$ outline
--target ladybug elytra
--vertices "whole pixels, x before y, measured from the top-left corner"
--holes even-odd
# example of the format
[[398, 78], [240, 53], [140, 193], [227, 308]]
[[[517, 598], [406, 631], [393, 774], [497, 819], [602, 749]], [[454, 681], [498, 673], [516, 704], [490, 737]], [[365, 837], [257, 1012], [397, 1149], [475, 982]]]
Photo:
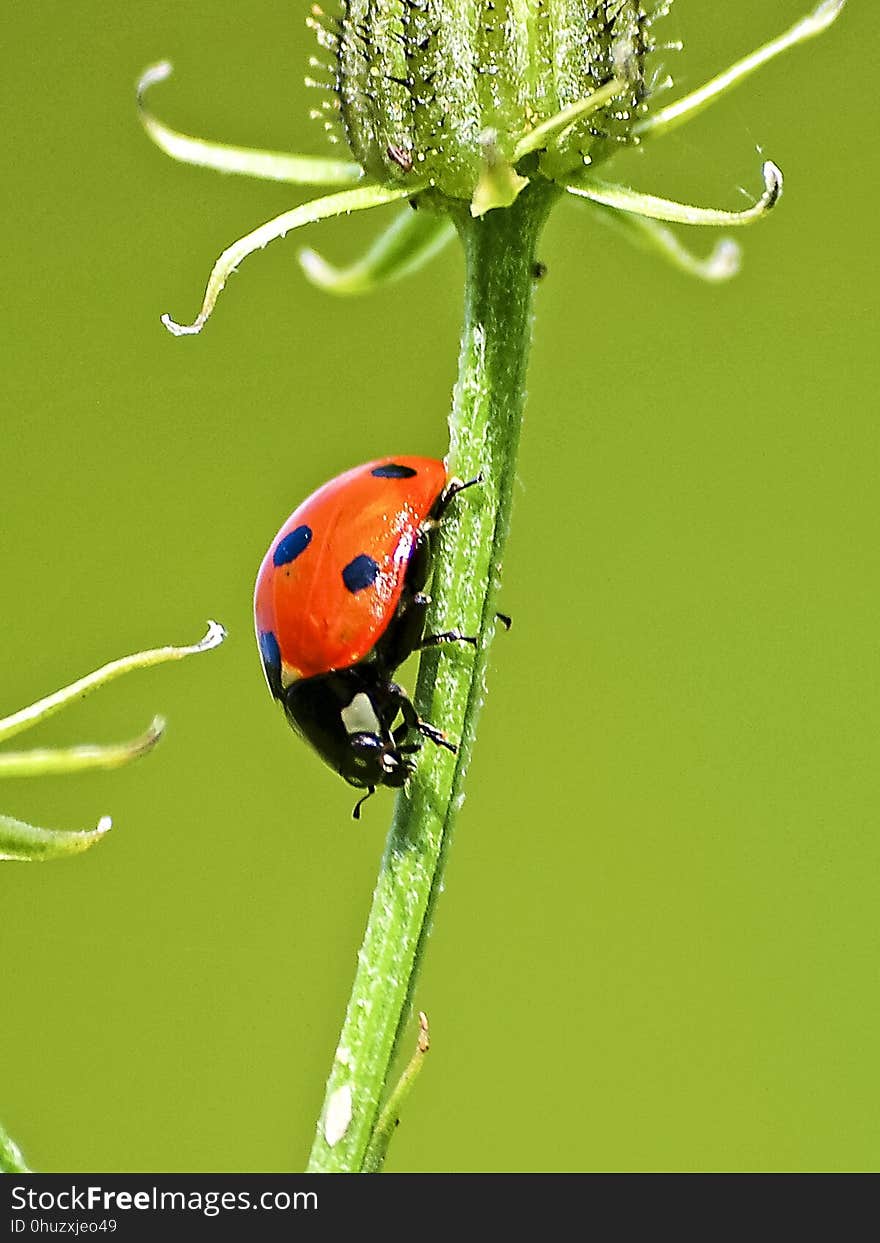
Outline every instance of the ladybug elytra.
[[477, 642], [455, 630], [425, 637], [423, 625], [430, 600], [424, 593], [431, 567], [431, 532], [454, 496], [469, 484], [448, 480], [444, 463], [427, 457], [383, 458], [349, 470], [319, 488], [290, 515], [273, 540], [259, 570], [255, 591], [255, 623], [259, 648], [270, 692], [282, 705], [289, 722], [348, 783], [372, 793], [379, 786], [402, 787], [415, 768], [412, 757], [420, 748], [419, 735], [455, 752], [441, 730], [420, 719], [406, 692], [393, 681], [393, 673], [413, 651], [445, 642]]

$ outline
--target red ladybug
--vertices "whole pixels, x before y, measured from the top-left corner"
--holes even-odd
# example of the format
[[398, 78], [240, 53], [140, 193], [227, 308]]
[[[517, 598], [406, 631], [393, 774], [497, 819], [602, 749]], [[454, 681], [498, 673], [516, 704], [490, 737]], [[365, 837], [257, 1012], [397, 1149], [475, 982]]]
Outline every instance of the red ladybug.
[[422, 593], [430, 574], [431, 532], [454, 496], [469, 484], [448, 480], [444, 463], [427, 457], [381, 458], [348, 471], [320, 487], [292, 513], [273, 540], [258, 572], [255, 593], [255, 620], [258, 643], [270, 692], [282, 705], [289, 722], [348, 783], [372, 793], [377, 786], [401, 787], [415, 768], [411, 757], [421, 745], [411, 737], [419, 734], [450, 750], [457, 750], [437, 727], [420, 720], [406, 692], [391, 679], [396, 668], [415, 650], [447, 641], [477, 642], [455, 630], [425, 637], [423, 630], [429, 598]]

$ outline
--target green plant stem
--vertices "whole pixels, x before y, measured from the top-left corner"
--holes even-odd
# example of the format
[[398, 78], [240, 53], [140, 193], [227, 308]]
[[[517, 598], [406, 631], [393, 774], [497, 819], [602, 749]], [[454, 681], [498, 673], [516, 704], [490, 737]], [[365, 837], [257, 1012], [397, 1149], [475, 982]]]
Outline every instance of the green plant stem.
[[408, 789], [400, 793], [386, 844], [353, 987], [308, 1168], [312, 1172], [360, 1172], [404, 1024], [443, 875], [484, 694], [489, 645], [495, 629], [495, 600], [510, 518], [530, 340], [536, 242], [556, 191], [544, 182], [530, 185], [511, 206], [473, 220], [464, 207], [456, 219], [466, 256], [465, 311], [457, 380], [451, 417], [450, 474], [466, 481], [482, 474], [482, 484], [456, 497], [440, 530], [431, 591], [434, 603], [429, 625], [438, 631], [452, 626], [479, 637], [478, 649], [455, 645], [425, 652], [420, 665], [415, 702], [421, 715], [460, 740], [457, 755], [426, 742]]

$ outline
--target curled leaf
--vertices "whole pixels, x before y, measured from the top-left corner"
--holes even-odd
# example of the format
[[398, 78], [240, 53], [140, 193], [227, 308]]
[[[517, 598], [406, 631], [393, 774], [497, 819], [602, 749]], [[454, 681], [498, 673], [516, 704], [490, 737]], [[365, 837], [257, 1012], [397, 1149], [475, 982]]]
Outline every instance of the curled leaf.
[[71, 703], [81, 700], [98, 688], [131, 671], [177, 660], [215, 648], [224, 640], [226, 633], [222, 625], [214, 621], [209, 621], [206, 635], [194, 645], [170, 646], [143, 651], [112, 661], [84, 677], [5, 718], [0, 720], [0, 741], [4, 741], [50, 717]]
[[306, 156], [266, 150], [240, 147], [192, 136], [173, 129], [160, 120], [146, 107], [145, 98], [148, 89], [172, 76], [172, 66], [167, 60], [145, 68], [137, 84], [137, 101], [140, 120], [147, 134], [158, 147], [171, 157], [181, 162], [222, 172], [300, 185], [332, 185], [353, 186], [363, 178], [363, 170], [354, 162], [318, 156]]
[[634, 245], [657, 254], [682, 273], [710, 283], [721, 283], [737, 276], [741, 265], [741, 247], [730, 237], [721, 237], [706, 257], [697, 255], [684, 245], [673, 230], [664, 224], [633, 213], [619, 211], [592, 202], [590, 209], [594, 215], [617, 231]]
[[0, 860], [41, 862], [83, 852], [99, 842], [113, 825], [109, 816], [103, 816], [93, 830], [52, 830], [41, 828], [0, 814]]
[[781, 170], [771, 161], [766, 160], [762, 168], [765, 189], [761, 196], [748, 208], [738, 211], [698, 207], [639, 192], [623, 186], [588, 179], [570, 184], [566, 188], [572, 194], [620, 211], [631, 213], [654, 220], [698, 226], [721, 227], [746, 226], [765, 216], [777, 203], [782, 193], [783, 181]]
[[65, 748], [48, 748], [34, 749], [23, 752], [0, 752], [0, 777], [17, 777], [79, 772], [87, 770], [118, 768], [146, 754], [153, 749], [163, 735], [166, 726], [163, 718], [156, 716], [143, 734], [126, 742], [100, 745], [82, 745]]
[[389, 188], [377, 185], [368, 185], [315, 200], [297, 207], [265, 223], [232, 244], [220, 255], [210, 274], [200, 312], [192, 323], [181, 325], [165, 313], [161, 318], [165, 327], [175, 336], [192, 335], [199, 333], [211, 314], [228, 278], [242, 260], [255, 251], [263, 248], [271, 241], [285, 236], [288, 232], [307, 224], [360, 210], [364, 210], [410, 196], [425, 187]]
[[680, 124], [691, 119], [766, 63], [790, 48], [825, 31], [838, 18], [847, 0], [821, 0], [814, 10], [776, 38], [769, 41], [745, 57], [734, 63], [696, 90], [640, 121], [634, 127], [633, 133], [640, 138], [653, 137], [668, 132]]
[[450, 219], [432, 212], [405, 207], [394, 222], [380, 234], [363, 257], [347, 267], [334, 267], [313, 249], [305, 248], [298, 254], [300, 265], [307, 279], [318, 288], [337, 295], [365, 294], [417, 271], [441, 251], [453, 237], [455, 229]]
[[[225, 639], [225, 629], [218, 623], [211, 620], [205, 637], [196, 644], [151, 649], [113, 661], [73, 683], [0, 721], [0, 740], [11, 737], [33, 726], [126, 672], [179, 659], [214, 648]], [[18, 777], [77, 772], [98, 769], [111, 769], [127, 764], [152, 750], [164, 732], [165, 722], [156, 716], [143, 734], [126, 742], [100, 745], [81, 745], [63, 748], [38, 748], [26, 751], [0, 753], [0, 777]], [[102, 817], [95, 829], [82, 831], [48, 830], [5, 816], [0, 816], [0, 860], [39, 861], [61, 857], [88, 849], [103, 837], [112, 825], [109, 817]]]

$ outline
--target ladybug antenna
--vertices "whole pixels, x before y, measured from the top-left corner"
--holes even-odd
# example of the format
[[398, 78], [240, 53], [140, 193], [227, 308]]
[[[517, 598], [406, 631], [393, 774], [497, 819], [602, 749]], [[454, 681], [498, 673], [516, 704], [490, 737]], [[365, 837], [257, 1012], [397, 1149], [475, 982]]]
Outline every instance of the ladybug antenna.
[[352, 818], [355, 820], [360, 820], [361, 816], [361, 806], [375, 793], [376, 787], [371, 786], [365, 795], [360, 798], [355, 805], [352, 814]]

